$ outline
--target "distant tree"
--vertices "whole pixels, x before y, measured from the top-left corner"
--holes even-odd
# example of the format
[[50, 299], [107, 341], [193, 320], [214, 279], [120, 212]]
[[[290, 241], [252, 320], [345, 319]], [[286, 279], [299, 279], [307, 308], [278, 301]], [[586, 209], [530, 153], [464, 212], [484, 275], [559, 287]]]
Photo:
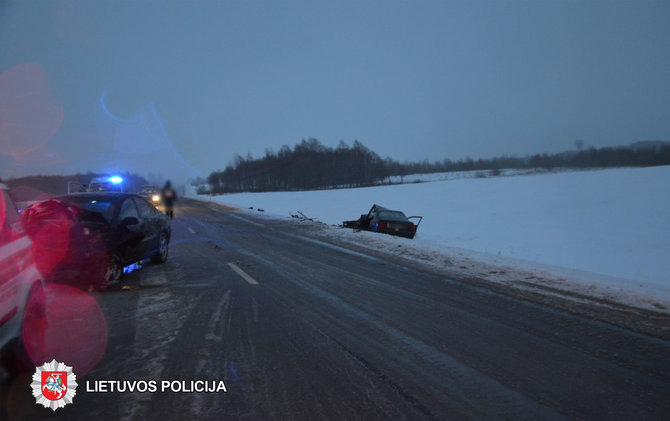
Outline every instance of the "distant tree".
[[246, 158], [235, 155], [231, 164], [222, 171], [214, 171], [206, 178], [214, 193], [246, 191], [297, 190], [342, 187], [354, 187], [386, 182], [393, 176], [399, 176], [402, 183], [407, 174], [447, 171], [479, 171], [482, 176], [499, 175], [504, 168], [541, 168], [550, 169], [558, 167], [590, 168], [595, 167], [670, 165], [670, 144], [654, 144], [653, 148], [591, 148], [568, 154], [538, 154], [523, 158], [508, 156], [490, 159], [479, 159], [475, 161], [469, 157], [461, 161], [444, 160], [400, 163], [389, 158], [383, 159], [356, 139], [351, 147], [341, 140], [335, 149], [326, 147], [315, 138], [303, 139], [292, 148], [284, 144], [276, 154], [270, 149], [266, 149], [264, 157], [255, 160], [249, 153]]

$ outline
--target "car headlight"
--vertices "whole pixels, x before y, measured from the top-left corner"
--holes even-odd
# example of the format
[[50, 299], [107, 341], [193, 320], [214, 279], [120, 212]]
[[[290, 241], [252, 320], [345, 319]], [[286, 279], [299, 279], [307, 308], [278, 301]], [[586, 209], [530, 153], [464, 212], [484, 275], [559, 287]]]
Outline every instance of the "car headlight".
[[160, 199], [161, 198], [157, 195], [153, 195], [152, 198], [152, 199], [154, 202], [158, 202]]

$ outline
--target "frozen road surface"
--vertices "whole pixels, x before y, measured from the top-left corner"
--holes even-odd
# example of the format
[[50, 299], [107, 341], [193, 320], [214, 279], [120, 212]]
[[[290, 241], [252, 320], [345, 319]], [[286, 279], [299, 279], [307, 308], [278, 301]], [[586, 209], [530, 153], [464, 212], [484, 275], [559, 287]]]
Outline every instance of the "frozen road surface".
[[[373, 255], [308, 237], [281, 221], [256, 220], [219, 205], [185, 200], [177, 210], [169, 261], [163, 265], [148, 265], [126, 277], [122, 286], [94, 295], [105, 315], [109, 336], [105, 356], [93, 370], [80, 378], [74, 403], [54, 412], [36, 405], [24, 377], [7, 380], [2, 388], [2, 419], [60, 420], [121, 419], [201, 420], [416, 419], [667, 419], [670, 409], [670, 343], [667, 336], [646, 334], [626, 329], [615, 320], [625, 313], [614, 313], [611, 323], [601, 314], [595, 318], [552, 303], [551, 298], [540, 302], [478, 279], [449, 279], [419, 265], [398, 265], [379, 254]], [[227, 391], [216, 393], [151, 392], [99, 393], [86, 391], [85, 385], [107, 380], [191, 380], [224, 381]], [[642, 311], [632, 315], [648, 323], [669, 327], [667, 316]]]

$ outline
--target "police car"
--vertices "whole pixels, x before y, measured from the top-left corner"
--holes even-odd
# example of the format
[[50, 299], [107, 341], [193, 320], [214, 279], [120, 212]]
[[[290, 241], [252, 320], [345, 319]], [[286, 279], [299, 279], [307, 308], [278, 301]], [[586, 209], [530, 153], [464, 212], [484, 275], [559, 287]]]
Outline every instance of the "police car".
[[96, 177], [91, 179], [88, 185], [73, 181], [68, 182], [68, 194], [71, 194], [79, 192], [127, 192], [123, 178], [119, 176], [113, 175], [114, 176]]
[[124, 192], [124, 187], [123, 178], [116, 176], [109, 177], [105, 177], [93, 178], [90, 182], [88, 188], [88, 192], [96, 192], [109, 191]]

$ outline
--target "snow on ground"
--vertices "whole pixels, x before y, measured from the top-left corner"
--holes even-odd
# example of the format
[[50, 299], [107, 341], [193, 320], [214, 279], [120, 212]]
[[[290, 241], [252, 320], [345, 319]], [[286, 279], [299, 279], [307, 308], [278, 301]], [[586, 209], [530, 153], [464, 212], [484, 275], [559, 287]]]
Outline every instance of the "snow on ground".
[[328, 224], [341, 224], [343, 220], [356, 219], [375, 203], [413, 215], [425, 216], [414, 240], [341, 229], [330, 229], [327, 235], [372, 247], [392, 249], [403, 255], [415, 255], [434, 264], [474, 268], [479, 264], [488, 266], [486, 273], [497, 272], [493, 278], [505, 281], [495, 267], [503, 267], [530, 282], [552, 280], [552, 286], [656, 309], [670, 308], [670, 166], [646, 168], [632, 168], [548, 173], [511, 177], [519, 173], [502, 173], [507, 176], [482, 178], [463, 175], [444, 177], [437, 175], [422, 179], [439, 181], [365, 188], [300, 192], [244, 193], [216, 196], [212, 200], [245, 208], [262, 208], [270, 215], [287, 216], [298, 211]]
[[[390, 176], [387, 180], [394, 184], [403, 183], [407, 184], [410, 183], [425, 182], [444, 181], [468, 178], [479, 178], [503, 176], [526, 175], [536, 174], [539, 172], [547, 172], [546, 170], [532, 169], [502, 169], [498, 170], [463, 171], [448, 172], [444, 172], [421, 174], [412, 174], [404, 176]], [[555, 171], [567, 171], [564, 169], [559, 169]]]

